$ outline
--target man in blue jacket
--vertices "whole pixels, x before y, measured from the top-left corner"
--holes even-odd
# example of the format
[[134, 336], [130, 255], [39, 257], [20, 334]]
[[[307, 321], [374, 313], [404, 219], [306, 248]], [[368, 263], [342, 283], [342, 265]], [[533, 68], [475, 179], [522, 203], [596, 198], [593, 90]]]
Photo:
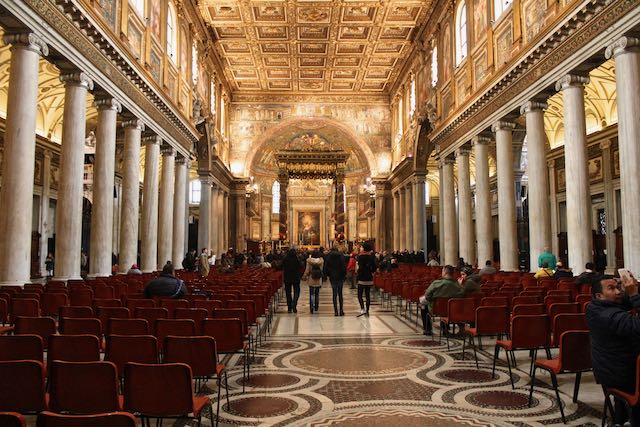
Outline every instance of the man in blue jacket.
[[[632, 276], [625, 278], [621, 282], [609, 276], [604, 277], [593, 285], [592, 290], [593, 300], [587, 306], [586, 315], [588, 326], [590, 330], [592, 346], [592, 360], [595, 379], [603, 386], [615, 388], [631, 393], [635, 393], [636, 369], [636, 360], [640, 352], [640, 319], [628, 311], [633, 308], [640, 309], [640, 296], [638, 292], [638, 283]], [[624, 409], [624, 405], [616, 401], [616, 416], [614, 422], [622, 425], [626, 416]], [[634, 425], [640, 425], [640, 407], [636, 406], [632, 410]]]

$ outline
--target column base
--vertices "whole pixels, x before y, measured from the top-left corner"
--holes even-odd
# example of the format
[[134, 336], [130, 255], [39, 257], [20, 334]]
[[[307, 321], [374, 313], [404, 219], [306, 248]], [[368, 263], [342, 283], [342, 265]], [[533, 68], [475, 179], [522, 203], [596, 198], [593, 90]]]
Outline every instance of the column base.
[[72, 276], [68, 277], [60, 276], [55, 276], [50, 280], [57, 281], [61, 281], [66, 282], [70, 280], [85, 280], [80, 276]]
[[23, 286], [26, 284], [28, 284], [32, 283], [31, 280], [28, 280], [21, 282], [9, 280], [5, 281], [0, 281], [0, 285], [15, 286], [25, 287]]

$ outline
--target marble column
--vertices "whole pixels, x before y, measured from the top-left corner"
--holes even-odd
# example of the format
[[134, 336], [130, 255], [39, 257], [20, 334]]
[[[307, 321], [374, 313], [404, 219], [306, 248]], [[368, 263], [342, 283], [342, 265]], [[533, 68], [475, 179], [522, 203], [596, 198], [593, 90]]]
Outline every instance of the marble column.
[[211, 218], [210, 220], [211, 208], [212, 180], [210, 176], [206, 175], [200, 176], [201, 188], [201, 194], [199, 206], [198, 237], [198, 245], [197, 252], [200, 253], [203, 248], [209, 248], [210, 240], [210, 232]]
[[216, 200], [218, 207], [219, 216], [216, 224], [218, 228], [218, 259], [221, 254], [227, 250], [227, 247], [225, 247], [225, 233], [226, 231], [224, 205], [224, 190], [219, 186], [218, 188]]
[[223, 234], [224, 238], [223, 251], [225, 251], [229, 248], [230, 244], [230, 240], [229, 238], [230, 234], [229, 229], [229, 192], [225, 190], [223, 200]]
[[236, 220], [236, 238], [235, 247], [236, 251], [243, 252], [246, 248], [246, 224], [247, 220], [246, 211], [246, 197], [244, 191], [244, 184], [238, 191], [236, 197], [235, 196], [236, 207], [235, 211], [236, 215], [235, 222]]
[[472, 141], [475, 157], [475, 176], [476, 180], [475, 187], [476, 240], [477, 240], [477, 254], [478, 266], [481, 267], [485, 265], [486, 261], [493, 261], [493, 243], [491, 211], [492, 198], [490, 189], [489, 178], [488, 149], [488, 145], [492, 140], [484, 136], [476, 136]]
[[386, 238], [385, 210], [386, 210], [385, 203], [385, 186], [383, 182], [376, 182], [375, 205], [375, 214], [374, 237], [376, 240], [376, 251], [382, 251], [386, 249]]
[[606, 273], [611, 274], [615, 273], [616, 261], [616, 237], [614, 231], [616, 227], [615, 220], [615, 191], [613, 187], [613, 181], [611, 140], [605, 140], [600, 143], [600, 148], [603, 154], [602, 163], [603, 176], [605, 213], [606, 222], [605, 226], [606, 230], [606, 243], [607, 252], [606, 254], [607, 263]]
[[444, 242], [444, 264], [456, 266], [458, 259], [458, 238], [456, 214], [455, 197], [454, 180], [453, 165], [455, 161], [452, 157], [448, 157], [443, 160], [443, 179], [441, 191], [443, 208], [444, 234], [443, 238]]
[[334, 206], [335, 220], [335, 232], [336, 236], [339, 234], [345, 235], [345, 220], [346, 214], [345, 197], [344, 176], [344, 172], [338, 172], [334, 180], [335, 184], [335, 202]]
[[544, 111], [548, 108], [545, 102], [528, 101], [521, 108], [520, 113], [525, 115], [527, 139], [528, 162], [527, 166], [528, 186], [529, 234], [530, 271], [536, 271], [538, 266], [537, 258], [546, 248], [551, 249], [551, 228], [549, 198], [549, 188], [547, 164], [546, 165], [547, 142], [544, 126]]
[[160, 155], [160, 148], [162, 141], [161, 137], [154, 135], [144, 137], [145, 149], [145, 163], [142, 207], [140, 236], [141, 240], [141, 263], [140, 267], [143, 272], [151, 272], [156, 271], [157, 267], [158, 243], [158, 174]]
[[414, 243], [414, 223], [415, 219], [413, 215], [413, 183], [409, 182], [405, 187], [405, 193], [406, 201], [404, 206], [406, 219], [406, 245], [408, 250], [411, 251], [415, 250]]
[[278, 179], [280, 191], [280, 200], [279, 223], [279, 241], [288, 241], [291, 245], [295, 242], [296, 236], [290, 236], [288, 232], [288, 207], [287, 192], [289, 181], [289, 175], [284, 171], [280, 171], [278, 175]]
[[50, 208], [51, 168], [52, 152], [46, 148], [43, 153], [42, 178], [42, 193], [40, 203], [40, 210], [39, 227], [41, 235], [40, 238], [40, 267], [41, 275], [45, 278], [47, 273], [45, 263], [48, 252], [48, 240], [50, 236], [51, 229], [51, 225], [49, 222]]
[[405, 249], [409, 249], [407, 245], [407, 222], [408, 222], [406, 206], [406, 188], [402, 186], [399, 190], [400, 199], [399, 208], [400, 216], [399, 233], [400, 237], [399, 240], [400, 246], [399, 250], [404, 251]]
[[211, 250], [211, 253], [216, 254], [218, 253], [218, 236], [219, 228], [218, 226], [220, 218], [220, 213], [218, 209], [218, 195], [220, 188], [216, 183], [212, 184], [211, 197], [210, 228], [210, 242], [209, 246]]
[[85, 74], [78, 71], [61, 74], [60, 79], [65, 86], [60, 173], [57, 204], [56, 227], [55, 280], [81, 279], [81, 268], [82, 210], [84, 163], [84, 149], [87, 105], [86, 100], [88, 90], [93, 89], [93, 81]]
[[115, 163], [117, 116], [121, 111], [121, 106], [119, 102], [111, 97], [105, 96], [96, 98], [95, 105], [98, 111], [94, 168], [93, 177], [93, 204], [92, 208], [89, 263], [89, 277], [106, 277], [111, 275], [111, 269], [113, 246], [113, 209], [114, 201], [113, 192], [115, 176]]
[[607, 48], [605, 54], [607, 58], [615, 57], [616, 95], [618, 118], [618, 130], [622, 221], [624, 266], [638, 277], [640, 273], [640, 224], [637, 217], [640, 207], [640, 198], [638, 194], [638, 184], [640, 177], [640, 148], [638, 144], [640, 140], [640, 126], [637, 121], [640, 114], [640, 38], [624, 36], [617, 40]]
[[443, 191], [444, 180], [443, 173], [444, 162], [440, 159], [438, 159], [438, 171], [439, 179], [438, 183], [439, 187], [438, 202], [438, 212], [437, 216], [438, 232], [438, 252], [441, 262], [445, 261], [444, 260], [444, 214]]
[[500, 258], [500, 268], [504, 271], [518, 271], [518, 251], [516, 225], [515, 187], [512, 134], [515, 124], [510, 122], [498, 121], [492, 126], [492, 130], [495, 134], [496, 140], [497, 176], [498, 184], [498, 207]]
[[473, 228], [472, 207], [472, 197], [470, 183], [470, 164], [469, 157], [470, 151], [468, 147], [462, 146], [456, 152], [456, 158], [458, 170], [458, 208], [459, 216], [458, 220], [459, 226], [459, 247], [460, 257], [464, 258], [465, 262], [475, 265], [475, 253], [474, 249], [475, 243]]
[[550, 218], [551, 240], [551, 249], [553, 254], [556, 254], [558, 258], [560, 257], [558, 236], [559, 232], [559, 216], [557, 194], [556, 181], [555, 160], [549, 160], [547, 163], [550, 194], [549, 202], [550, 208]]
[[121, 123], [124, 129], [124, 141], [122, 175], [122, 194], [120, 220], [119, 263], [119, 273], [126, 273], [130, 268], [132, 264], [136, 263], [138, 251], [139, 197], [139, 189], [140, 179], [139, 174], [140, 168], [141, 134], [145, 127], [138, 118]]
[[[0, 241], [0, 283], [21, 285], [28, 282], [30, 278], [31, 243], [33, 196], [33, 186], [35, 155], [35, 136], [37, 105], [39, 62], [40, 56], [48, 56], [48, 47], [41, 38], [32, 33], [22, 33], [16, 34], [8, 33], [3, 36], [4, 43], [11, 45], [11, 54], [9, 74], [7, 111], [2, 170], [2, 186], [0, 190], [0, 232], [3, 237]], [[41, 254], [42, 259], [47, 254]]]
[[[569, 265], [575, 273], [583, 271], [586, 263], [593, 260], [592, 249], [592, 207], [588, 171], [588, 164], [586, 130], [584, 94], [584, 87], [589, 81], [588, 77], [576, 75], [567, 75], [556, 82], [556, 90], [562, 91], [564, 110], [566, 195], [567, 229], [567, 241]], [[622, 92], [629, 90], [625, 88]], [[637, 182], [633, 185], [637, 186]]]
[[426, 212], [425, 175], [416, 173], [414, 187], [414, 208], [412, 216], [415, 218], [414, 225], [415, 238], [414, 239], [414, 244], [416, 251], [423, 250], [425, 254], [425, 261], [428, 261], [426, 257], [428, 253], [427, 242], [427, 229]]
[[182, 258], [173, 259], [173, 230], [175, 171], [175, 150], [171, 146], [166, 146], [161, 149], [162, 157], [162, 170], [160, 186], [158, 217], [158, 249], [157, 262], [158, 270], [161, 270], [167, 261], [171, 261], [175, 268], [179, 268], [181, 265]]
[[185, 249], [186, 229], [185, 225], [187, 221], [187, 193], [188, 159], [182, 156], [178, 156], [175, 161], [175, 174], [173, 208], [173, 225], [172, 258], [177, 269], [182, 269], [182, 261], [186, 253]]
[[393, 249], [396, 251], [400, 250], [400, 197], [398, 192], [393, 192]]

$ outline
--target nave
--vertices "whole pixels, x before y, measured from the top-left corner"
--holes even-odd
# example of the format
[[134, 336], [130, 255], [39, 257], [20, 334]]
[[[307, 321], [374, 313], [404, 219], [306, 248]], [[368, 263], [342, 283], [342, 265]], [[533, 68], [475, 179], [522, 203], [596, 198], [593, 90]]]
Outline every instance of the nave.
[[[444, 338], [439, 344], [437, 334], [432, 338], [421, 335], [422, 328], [415, 325], [415, 310], [410, 320], [381, 302], [379, 293], [374, 291], [370, 317], [356, 317], [359, 312], [356, 291], [344, 286], [345, 317], [334, 317], [330, 287], [325, 285], [320, 292], [320, 313], [309, 314], [308, 288], [302, 286], [297, 315], [286, 313], [286, 302], [281, 298], [272, 333], [259, 349], [245, 393], [241, 393], [242, 363], [233, 356], [230, 364], [236, 363], [236, 368], [230, 371], [231, 408], [225, 404], [221, 406], [221, 425], [272, 426], [486, 426], [563, 425], [548, 374], [537, 372], [544, 382], [536, 382], [531, 408], [527, 408], [530, 377], [528, 373], [528, 351], [515, 352], [519, 368], [514, 371], [515, 390], [511, 389], [503, 351], [497, 369], [497, 379], [491, 379], [491, 365], [494, 339], [485, 337], [483, 341], [484, 351], [478, 351], [480, 369], [476, 370], [472, 351], [468, 346], [462, 361], [462, 340], [451, 339], [449, 352]], [[572, 403], [574, 375], [558, 375], [558, 381], [568, 425], [601, 425], [602, 392], [590, 372], [583, 375], [578, 404]]]

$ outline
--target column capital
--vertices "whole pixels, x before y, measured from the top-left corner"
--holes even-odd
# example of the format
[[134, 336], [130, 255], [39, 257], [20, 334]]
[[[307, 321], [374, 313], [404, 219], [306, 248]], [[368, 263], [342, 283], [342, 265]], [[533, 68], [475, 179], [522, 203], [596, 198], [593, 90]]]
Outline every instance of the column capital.
[[471, 151], [469, 147], [465, 145], [464, 145], [455, 150], [455, 154], [456, 158], [462, 156], [469, 156]]
[[398, 191], [399, 194], [404, 194], [406, 192], [406, 188], [407, 187], [403, 186], [399, 188]]
[[447, 156], [445, 157], [440, 159], [439, 162], [439, 167], [443, 167], [446, 165], [454, 165], [455, 163], [455, 157], [451, 156]]
[[492, 142], [492, 138], [482, 135], [477, 135], [471, 139], [471, 142], [473, 146], [478, 145], [488, 145]]
[[601, 150], [605, 150], [610, 149], [612, 145], [612, 141], [609, 139], [605, 139], [607, 140], [603, 140], [599, 145], [599, 146]]
[[53, 152], [50, 150], [46, 149], [44, 150], [43, 151], [43, 157], [51, 159], [53, 156]]
[[161, 154], [164, 156], [175, 156], [176, 152], [176, 150], [171, 146], [167, 145], [165, 146], [161, 146]]
[[3, 40], [4, 44], [10, 44], [12, 50], [17, 47], [30, 50], [42, 56], [48, 56], [49, 52], [48, 46], [42, 38], [34, 33], [30, 32], [22, 32], [18, 33], [8, 33], [3, 36]]
[[416, 174], [414, 178], [416, 186], [417, 185], [424, 184], [426, 180], [426, 174]]
[[212, 177], [207, 175], [207, 176], [200, 175], [199, 178], [200, 181], [202, 185], [212, 186], [214, 182]]
[[145, 126], [142, 120], [135, 118], [137, 119], [133, 119], [127, 120], [122, 122], [121, 126], [126, 129], [129, 128], [137, 129], [138, 130], [143, 131], [145, 130]]
[[520, 115], [524, 115], [531, 112], [545, 111], [548, 107], [548, 104], [545, 102], [531, 100], [526, 102], [521, 106], [520, 111]]
[[66, 85], [64, 86], [77, 86], [86, 88], [88, 90], [92, 90], [94, 86], [93, 81], [87, 74], [81, 71], [75, 71], [71, 72], [60, 74], [60, 81]]
[[515, 127], [515, 123], [504, 121], [499, 120], [492, 125], [491, 129], [494, 133], [500, 130], [506, 130], [511, 131], [516, 128]]
[[113, 110], [117, 112], [117, 113], [121, 113], [122, 109], [122, 105], [119, 101], [112, 97], [98, 97], [100, 98], [95, 98], [94, 102], [94, 106], [99, 110]]
[[575, 74], [567, 74], [559, 79], [556, 83], [555, 86], [556, 91], [561, 91], [567, 88], [572, 87], [583, 87], [588, 84], [590, 80], [588, 76], [581, 75]]
[[176, 165], [187, 165], [187, 167], [189, 166], [189, 162], [187, 158], [186, 157], [179, 154], [178, 154], [175, 161], [176, 163]]
[[555, 168], [555, 163], [557, 162], [553, 159], [547, 161], [547, 165], [549, 169]]
[[158, 145], [160, 146], [162, 142], [162, 138], [160, 136], [156, 135], [147, 135], [142, 138], [142, 142], [146, 145]]
[[640, 39], [635, 37], [623, 36], [619, 38], [606, 48], [605, 55], [606, 59], [614, 58], [621, 54], [629, 52], [638, 52], [640, 49]]

